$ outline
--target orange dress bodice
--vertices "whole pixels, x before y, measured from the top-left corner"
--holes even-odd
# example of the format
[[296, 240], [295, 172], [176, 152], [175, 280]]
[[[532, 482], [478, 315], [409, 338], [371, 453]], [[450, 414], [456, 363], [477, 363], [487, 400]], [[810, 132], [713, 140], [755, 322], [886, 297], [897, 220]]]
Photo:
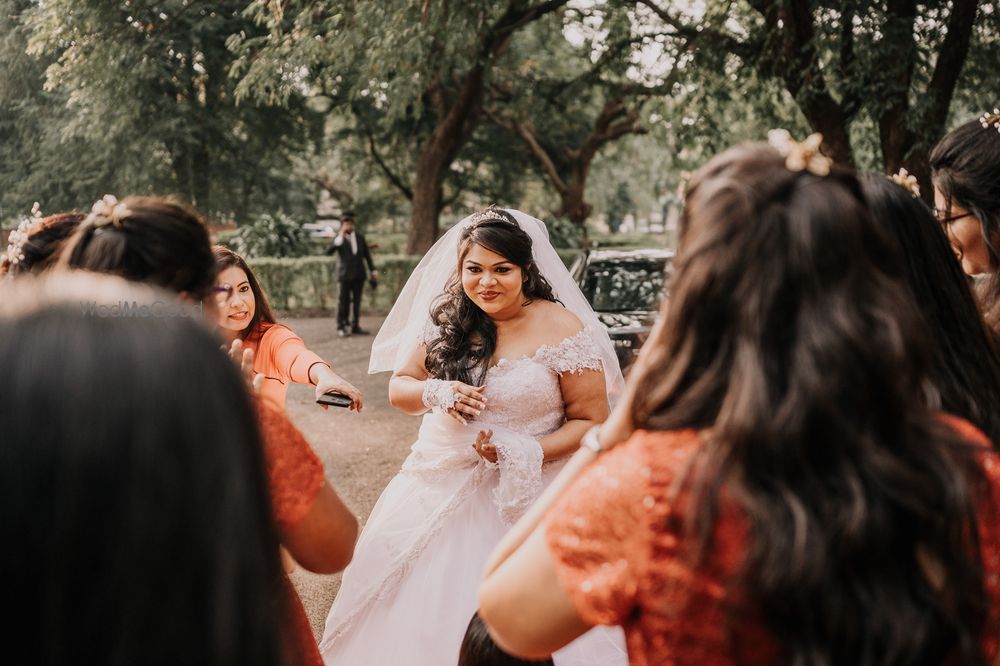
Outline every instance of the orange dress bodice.
[[[683, 476], [701, 442], [697, 431], [636, 432], [629, 440], [605, 454], [586, 469], [549, 512], [545, 528], [547, 542], [557, 573], [582, 619], [593, 625], [622, 625], [625, 631], [632, 666], [770, 666], [781, 663], [781, 648], [747, 600], [741, 597], [736, 580], [749, 537], [745, 518], [732, 501], [721, 501], [708, 555], [695, 564], [683, 548], [686, 492], [677, 493], [675, 482]], [[996, 520], [1000, 499], [1000, 457], [974, 426], [951, 417], [941, 417], [967, 439], [984, 446], [981, 460], [989, 488], [978, 515], [989, 615], [982, 646], [990, 660], [997, 654], [1000, 623], [1000, 521]]]

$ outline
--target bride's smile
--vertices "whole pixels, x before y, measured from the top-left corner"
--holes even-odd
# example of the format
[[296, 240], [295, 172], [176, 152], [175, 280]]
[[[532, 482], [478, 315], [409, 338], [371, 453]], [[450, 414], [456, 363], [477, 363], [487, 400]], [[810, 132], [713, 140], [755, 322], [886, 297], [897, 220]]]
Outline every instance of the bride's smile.
[[522, 285], [523, 277], [521, 268], [501, 255], [477, 244], [471, 244], [462, 264], [462, 287], [468, 297], [481, 309], [492, 317], [504, 318], [517, 312], [524, 300]]

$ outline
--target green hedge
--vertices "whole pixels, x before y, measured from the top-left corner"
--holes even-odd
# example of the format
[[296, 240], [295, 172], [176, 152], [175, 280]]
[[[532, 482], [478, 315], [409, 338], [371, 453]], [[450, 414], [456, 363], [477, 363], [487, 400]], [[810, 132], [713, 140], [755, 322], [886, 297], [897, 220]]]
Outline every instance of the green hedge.
[[[338, 288], [336, 276], [336, 258], [324, 256], [309, 256], [297, 258], [258, 258], [248, 262], [256, 273], [273, 307], [293, 315], [336, 311]], [[365, 288], [362, 304], [366, 311], [385, 313], [389, 310], [406, 280], [419, 261], [420, 256], [398, 255], [379, 255], [376, 260], [379, 276], [379, 287], [373, 291], [368, 284]]]
[[[336, 276], [336, 257], [308, 256], [297, 258], [258, 258], [248, 262], [258, 277], [272, 307], [290, 315], [328, 313], [336, 310], [338, 291]], [[379, 274], [379, 284], [376, 291], [366, 284], [362, 304], [365, 311], [385, 314], [392, 306], [406, 281], [422, 257], [415, 255], [381, 255], [376, 255], [376, 264]], [[580, 251], [575, 249], [564, 250], [560, 249], [558, 253], [566, 265], [570, 266]]]

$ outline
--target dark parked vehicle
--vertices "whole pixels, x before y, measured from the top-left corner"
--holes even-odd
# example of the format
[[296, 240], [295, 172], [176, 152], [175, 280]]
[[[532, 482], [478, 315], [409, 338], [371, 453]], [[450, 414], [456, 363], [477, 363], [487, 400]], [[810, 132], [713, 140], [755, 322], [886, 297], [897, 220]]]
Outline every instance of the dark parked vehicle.
[[659, 310], [666, 275], [674, 252], [663, 249], [621, 250], [597, 250], [584, 251], [571, 268], [571, 273], [600, 319], [607, 328], [623, 371], [631, 364], [648, 335]]

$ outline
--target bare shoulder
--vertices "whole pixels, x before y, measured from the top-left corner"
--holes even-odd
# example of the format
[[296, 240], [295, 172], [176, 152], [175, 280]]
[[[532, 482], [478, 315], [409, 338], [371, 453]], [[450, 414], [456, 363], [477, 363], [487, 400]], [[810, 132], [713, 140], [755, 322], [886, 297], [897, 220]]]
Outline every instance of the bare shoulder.
[[543, 332], [544, 344], [555, 345], [579, 333], [584, 327], [579, 318], [560, 304], [549, 301], [538, 301], [532, 305], [534, 318], [533, 322]]

